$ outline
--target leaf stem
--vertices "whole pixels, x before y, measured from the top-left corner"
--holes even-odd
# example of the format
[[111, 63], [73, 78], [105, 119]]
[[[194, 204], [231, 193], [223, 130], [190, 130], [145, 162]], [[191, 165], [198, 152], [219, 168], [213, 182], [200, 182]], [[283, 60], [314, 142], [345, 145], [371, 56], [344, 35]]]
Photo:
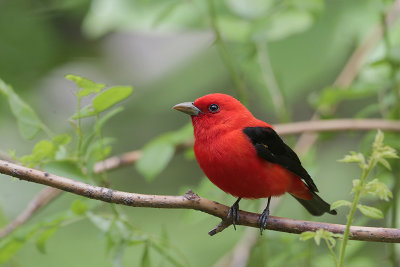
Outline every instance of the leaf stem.
[[335, 263], [335, 266], [338, 266], [338, 260], [336, 255], [333, 249], [333, 248], [332, 244], [327, 240], [329, 239], [325, 239], [325, 241], [333, 258]]
[[[346, 227], [344, 233], [343, 239], [340, 250], [339, 259], [339, 264], [336, 266], [342, 267], [344, 263], [344, 260], [345, 252], [350, 235], [350, 228], [353, 221], [355, 212], [357, 208], [357, 206], [361, 196], [361, 190], [356, 190], [355, 194], [350, 211], [348, 217]], [[371, 170], [375, 165], [376, 164], [376, 160], [372, 155], [367, 166], [362, 166], [363, 169], [360, 180], [359, 188], [363, 188], [365, 181]]]
[[[104, 150], [105, 152], [105, 148], [103, 135], [101, 129], [101, 127], [100, 126], [97, 130], [96, 135], [97, 133], [100, 142], [101, 152], [101, 160], [103, 161], [103, 165], [105, 164], [104, 161], [107, 155], [105, 155]], [[107, 171], [105, 171], [100, 173], [101, 179], [102, 177], [102, 182], [106, 183], [104, 184], [108, 186], [109, 186], [110, 183], [108, 179]], [[96, 114], [96, 123], [100, 118], [99, 114]], [[106, 166], [102, 166], [105, 168], [106, 170]]]
[[[400, 182], [398, 178], [397, 176], [396, 178], [396, 173], [400, 173], [398, 171], [397, 163], [395, 166], [393, 174], [394, 184], [392, 191], [393, 195], [392, 206], [392, 215], [390, 225], [391, 227], [398, 228], [398, 211], [397, 213], [398, 205], [398, 199], [400, 186]], [[389, 257], [392, 262], [392, 266], [397, 266], [397, 260], [398, 262], [397, 255], [396, 246], [392, 244], [390, 244], [390, 253]]]
[[208, 8], [211, 26], [211, 27], [214, 32], [215, 36], [215, 42], [219, 50], [221, 56], [226, 66], [235, 85], [236, 92], [237, 96], [242, 103], [247, 104], [247, 94], [246, 90], [245, 85], [236, 68], [235, 67], [233, 60], [223, 39], [222, 38], [220, 30], [217, 24], [217, 16], [213, 0], [208, 0]]
[[50, 138], [51, 138], [55, 135], [43, 122], [42, 124], [41, 122], [40, 127], [45, 134]]
[[[77, 131], [78, 135], [78, 151], [77, 149], [79, 161], [81, 161], [81, 149], [82, 145], [83, 137], [81, 126], [81, 116], [78, 116], [78, 127]], [[77, 99], [77, 104], [78, 114], [80, 114], [81, 110], [81, 97], [78, 96]]]

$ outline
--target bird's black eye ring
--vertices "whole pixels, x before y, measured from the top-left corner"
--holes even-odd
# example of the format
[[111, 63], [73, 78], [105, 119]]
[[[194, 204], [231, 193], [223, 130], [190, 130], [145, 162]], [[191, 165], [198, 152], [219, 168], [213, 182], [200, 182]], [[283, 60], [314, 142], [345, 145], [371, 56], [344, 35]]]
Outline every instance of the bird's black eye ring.
[[211, 113], [217, 113], [215, 112], [219, 111], [220, 108], [219, 107], [217, 104], [210, 104], [208, 108]]

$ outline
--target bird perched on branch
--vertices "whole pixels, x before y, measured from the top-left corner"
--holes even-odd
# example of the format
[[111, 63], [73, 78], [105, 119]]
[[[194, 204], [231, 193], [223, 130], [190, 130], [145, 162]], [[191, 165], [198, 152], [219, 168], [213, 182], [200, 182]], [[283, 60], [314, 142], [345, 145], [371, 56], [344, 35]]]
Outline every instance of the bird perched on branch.
[[269, 214], [269, 206], [271, 197], [281, 195], [287, 192], [302, 204], [312, 215], [319, 216], [327, 213], [335, 215], [336, 211], [330, 209], [330, 205], [317, 195], [318, 189], [309, 174], [303, 167], [297, 155], [280, 137], [269, 124], [255, 118], [246, 107], [233, 97], [223, 94], [210, 94], [199, 98], [193, 102], [187, 102], [175, 105], [173, 109], [183, 112], [191, 116], [195, 139], [194, 150], [197, 161], [209, 180], [222, 190], [238, 198], [229, 211], [228, 216], [235, 228], [239, 218], [239, 201], [243, 198], [268, 198], [268, 202], [258, 221], [261, 233], [266, 228]]

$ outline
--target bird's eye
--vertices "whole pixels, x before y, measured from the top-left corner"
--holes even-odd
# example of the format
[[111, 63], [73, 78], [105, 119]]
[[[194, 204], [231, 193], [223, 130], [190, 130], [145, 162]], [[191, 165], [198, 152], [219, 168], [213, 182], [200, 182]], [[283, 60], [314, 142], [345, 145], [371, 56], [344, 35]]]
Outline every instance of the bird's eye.
[[216, 112], [220, 109], [218, 105], [216, 104], [211, 104], [208, 108], [210, 112], [215, 113]]

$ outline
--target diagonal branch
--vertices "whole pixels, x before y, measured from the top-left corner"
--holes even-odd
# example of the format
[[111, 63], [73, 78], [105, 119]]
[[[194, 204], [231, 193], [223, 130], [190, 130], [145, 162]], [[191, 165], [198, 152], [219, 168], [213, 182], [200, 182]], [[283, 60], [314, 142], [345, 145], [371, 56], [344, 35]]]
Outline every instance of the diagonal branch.
[[6, 236], [12, 232], [18, 227], [24, 223], [30, 218], [41, 208], [45, 206], [50, 202], [56, 198], [62, 191], [55, 188], [46, 186], [45, 188], [40, 191], [28, 205], [25, 210], [21, 213], [12, 221], [6, 226], [2, 229], [0, 229], [0, 239]]
[[[226, 219], [229, 207], [214, 201], [200, 197], [190, 190], [183, 196], [148, 195], [142, 194], [124, 192], [87, 184], [77, 181], [45, 172], [21, 166], [15, 164], [0, 160], [0, 173], [1, 173], [24, 180], [53, 187], [88, 198], [95, 199], [106, 202], [136, 207], [160, 208], [181, 209], [191, 209], [204, 212], [222, 219], [221, 223], [208, 234], [212, 235], [220, 232], [231, 224]], [[321, 228], [335, 233], [344, 233], [345, 225], [296, 220], [278, 217], [270, 216], [267, 229], [277, 231], [299, 234], [305, 231], [314, 231]], [[364, 241], [379, 242], [400, 243], [400, 229], [369, 227], [352, 226], [351, 231], [352, 234], [351, 239]], [[257, 222], [260, 215], [255, 213], [240, 211], [240, 218], [238, 224], [251, 227], [259, 227]]]

